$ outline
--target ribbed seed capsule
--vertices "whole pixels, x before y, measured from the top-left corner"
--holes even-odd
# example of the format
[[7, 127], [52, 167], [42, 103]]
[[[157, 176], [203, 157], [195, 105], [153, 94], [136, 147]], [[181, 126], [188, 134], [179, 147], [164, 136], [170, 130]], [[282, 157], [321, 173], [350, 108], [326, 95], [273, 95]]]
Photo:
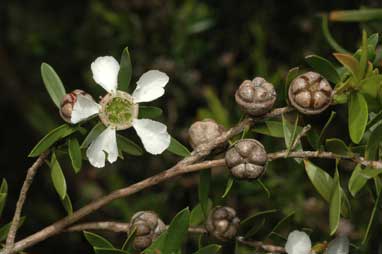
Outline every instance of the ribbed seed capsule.
[[218, 124], [214, 120], [210, 119], [204, 119], [204, 120], [193, 123], [190, 127], [188, 131], [190, 143], [193, 149], [195, 149], [199, 146], [210, 142], [221, 136], [224, 132], [225, 130], [223, 126]]
[[233, 208], [229, 207], [217, 206], [211, 211], [207, 219], [206, 224], [206, 228], [209, 233], [210, 234], [217, 239], [221, 241], [227, 241], [234, 238], [238, 231], [240, 223], [240, 219], [236, 216], [236, 212]]
[[225, 157], [225, 161], [232, 175], [237, 178], [242, 179], [256, 179], [260, 177], [264, 173], [265, 169], [265, 165], [267, 161], [267, 154], [263, 145], [258, 141], [254, 139], [244, 139], [239, 141], [226, 152]]
[[235, 99], [239, 106], [247, 113], [254, 116], [259, 116], [264, 114], [271, 110], [276, 100], [276, 93], [274, 88], [272, 84], [268, 82], [263, 78], [257, 76], [253, 81], [245, 80], [236, 91], [235, 95]]
[[304, 114], [318, 114], [324, 111], [331, 104], [333, 91], [328, 81], [319, 74], [314, 72], [308, 72], [301, 75], [296, 78], [291, 82], [288, 93], [288, 96], [291, 103], [298, 111]]
[[133, 246], [136, 250], [140, 251], [150, 246], [153, 241], [166, 229], [166, 227], [162, 220], [158, 216], [157, 214], [151, 211], [140, 211], [133, 215], [131, 222], [131, 229], [135, 229], [135, 237], [133, 241]]

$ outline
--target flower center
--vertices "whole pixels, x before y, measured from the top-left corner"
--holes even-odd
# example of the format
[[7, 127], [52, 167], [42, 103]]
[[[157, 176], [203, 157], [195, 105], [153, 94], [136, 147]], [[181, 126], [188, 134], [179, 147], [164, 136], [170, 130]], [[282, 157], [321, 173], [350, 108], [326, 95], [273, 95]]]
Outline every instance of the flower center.
[[137, 118], [138, 114], [138, 104], [133, 103], [133, 98], [127, 93], [122, 91], [118, 91], [114, 94], [108, 94], [104, 97], [102, 99], [100, 103], [101, 105], [101, 110], [99, 116], [101, 120], [106, 126], [110, 126], [117, 129], [117, 130], [121, 130], [126, 129], [132, 126], [133, 119]]

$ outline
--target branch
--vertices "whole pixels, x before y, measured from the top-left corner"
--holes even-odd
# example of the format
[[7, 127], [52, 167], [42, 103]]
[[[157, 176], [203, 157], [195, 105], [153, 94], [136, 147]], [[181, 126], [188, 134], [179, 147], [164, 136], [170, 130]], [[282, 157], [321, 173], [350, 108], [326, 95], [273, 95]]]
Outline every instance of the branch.
[[363, 157], [361, 157], [355, 154], [353, 155], [345, 155], [335, 154], [331, 152], [321, 151], [301, 151], [289, 152], [289, 154], [288, 155], [288, 151], [284, 150], [285, 151], [281, 151], [273, 153], [268, 153], [268, 160], [271, 161], [276, 159], [287, 158], [314, 158], [337, 159], [346, 159], [351, 160], [366, 167], [378, 169], [382, 169], [382, 161], [375, 161], [367, 160]]
[[[70, 227], [65, 230], [67, 232], [73, 232], [89, 230], [103, 230], [110, 231], [118, 233], [119, 232], [123, 232], [128, 233], [130, 229], [130, 223], [119, 222], [111, 221], [102, 221], [100, 222], [94, 222], [86, 223], [75, 225]], [[203, 227], [189, 227], [188, 231], [191, 233], [207, 233], [207, 230]]]
[[28, 169], [27, 174], [20, 192], [15, 211], [11, 224], [6, 241], [6, 244], [4, 250], [5, 252], [11, 250], [13, 247], [18, 227], [19, 227], [21, 214], [22, 213], [22, 209], [26, 199], [28, 191], [33, 181], [35, 175], [38, 169], [43, 163], [49, 152], [47, 151], [46, 151], [39, 156], [32, 166]]
[[245, 238], [241, 236], [239, 236], [235, 239], [241, 243], [250, 247], [256, 248], [257, 249], [261, 249], [267, 252], [276, 253], [286, 253], [285, 249], [284, 247], [268, 244], [264, 244], [263, 242], [259, 241], [253, 241], [245, 240]]

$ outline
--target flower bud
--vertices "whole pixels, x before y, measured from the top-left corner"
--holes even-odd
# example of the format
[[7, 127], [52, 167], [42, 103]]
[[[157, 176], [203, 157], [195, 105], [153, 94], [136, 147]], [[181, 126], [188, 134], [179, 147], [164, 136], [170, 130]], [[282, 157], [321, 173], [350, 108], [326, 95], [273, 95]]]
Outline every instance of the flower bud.
[[134, 214], [130, 222], [131, 226], [131, 230], [135, 228], [135, 237], [133, 241], [133, 248], [139, 251], [145, 249], [150, 246], [153, 241], [166, 229], [166, 227], [162, 220], [158, 216], [157, 214], [151, 211], [141, 211]]
[[273, 85], [265, 80], [265, 79], [260, 77], [256, 77], [253, 81], [245, 80], [236, 91], [235, 95], [235, 99], [238, 105], [247, 113], [254, 116], [259, 116], [264, 114], [271, 110], [276, 100], [276, 93]]
[[223, 126], [216, 123], [214, 120], [210, 119], [205, 119], [201, 121], [198, 121], [192, 124], [188, 131], [189, 135], [190, 143], [192, 148], [195, 149], [199, 146], [210, 142], [214, 140], [223, 134], [225, 130]]
[[315, 72], [307, 72], [297, 77], [291, 82], [288, 93], [288, 96], [291, 103], [299, 112], [310, 115], [322, 113], [326, 108], [330, 106], [332, 99], [333, 90], [328, 81], [319, 74]]
[[240, 219], [236, 216], [236, 212], [232, 207], [228, 207], [216, 206], [210, 213], [207, 219], [206, 224], [206, 228], [209, 233], [210, 234], [217, 239], [221, 241], [227, 241], [235, 237], [238, 231], [240, 223]]
[[82, 90], [78, 89], [75, 90], [65, 95], [62, 100], [60, 107], [60, 112], [59, 110], [60, 115], [65, 122], [71, 123], [71, 117], [75, 102], [76, 103], [78, 94], [79, 95], [82, 95], [88, 97], [92, 99], [91, 95], [90, 95]]
[[225, 156], [225, 160], [226, 164], [230, 170], [231, 174], [235, 177], [241, 179], [256, 179], [264, 173], [265, 169], [264, 165], [266, 164], [267, 160], [267, 154], [263, 145], [258, 141], [254, 139], [243, 139], [238, 142], [226, 152]]

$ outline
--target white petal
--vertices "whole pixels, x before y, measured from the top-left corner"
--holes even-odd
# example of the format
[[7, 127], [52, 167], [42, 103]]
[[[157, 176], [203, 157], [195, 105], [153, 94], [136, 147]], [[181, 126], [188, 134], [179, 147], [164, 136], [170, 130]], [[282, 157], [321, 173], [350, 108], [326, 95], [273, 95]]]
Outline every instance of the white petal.
[[164, 94], [164, 88], [168, 82], [169, 78], [167, 74], [163, 72], [156, 70], [150, 70], [142, 75], [137, 82], [137, 86], [132, 95], [135, 103], [144, 102], [148, 102], [156, 99], [160, 97]]
[[308, 235], [304, 232], [295, 230], [289, 234], [285, 247], [286, 252], [289, 254], [309, 254], [311, 250], [312, 244], [311, 246], [311, 241]]
[[134, 119], [132, 123], [133, 126], [141, 140], [143, 144], [146, 151], [152, 154], [160, 154], [169, 147], [171, 138], [167, 132], [167, 128], [165, 124], [148, 119]]
[[100, 107], [100, 105], [96, 103], [93, 99], [83, 95], [79, 94], [78, 96], [77, 94], [77, 99], [73, 107], [71, 118], [71, 122], [74, 124], [86, 119], [95, 114], [99, 113]]
[[119, 64], [115, 58], [111, 56], [105, 56], [101, 57], [98, 57], [91, 65], [91, 70], [93, 74], [93, 78], [95, 81], [97, 83], [110, 93], [115, 92], [117, 88], [118, 75], [120, 67]]
[[340, 236], [331, 241], [328, 246], [327, 253], [328, 254], [348, 254], [349, 252], [349, 243], [350, 245], [348, 238], [345, 236]]
[[105, 166], [106, 155], [107, 153], [107, 160], [111, 163], [116, 162], [118, 155], [118, 150], [116, 138], [116, 130], [110, 127], [108, 127], [91, 143], [86, 152], [88, 158], [90, 163], [95, 167], [101, 168]]

